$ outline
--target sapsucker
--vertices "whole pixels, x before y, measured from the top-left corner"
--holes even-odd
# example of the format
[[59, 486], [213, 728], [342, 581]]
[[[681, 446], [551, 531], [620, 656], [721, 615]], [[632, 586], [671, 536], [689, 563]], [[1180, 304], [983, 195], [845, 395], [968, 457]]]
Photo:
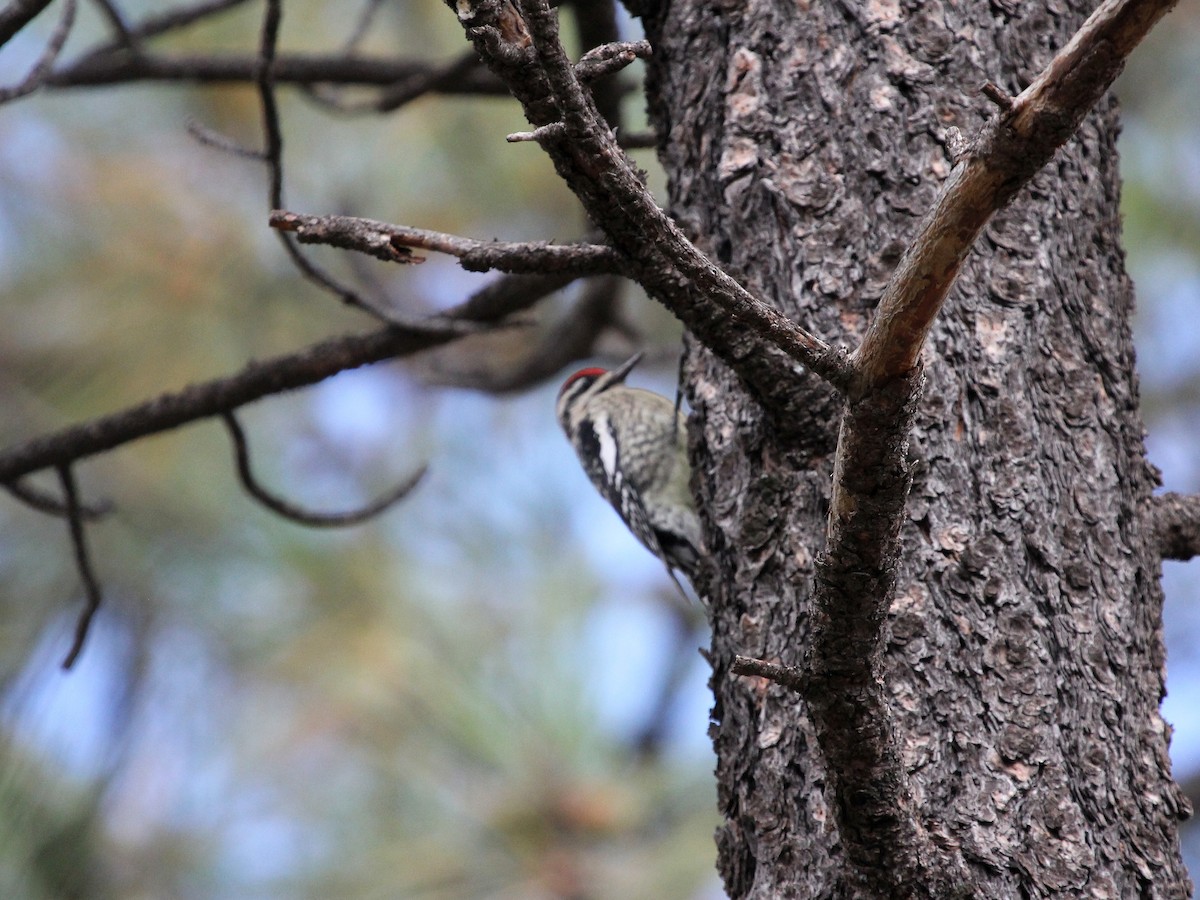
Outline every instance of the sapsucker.
[[571, 375], [560, 389], [556, 407], [557, 417], [591, 481], [642, 544], [666, 564], [673, 577], [674, 570], [682, 571], [692, 583], [703, 552], [701, 528], [689, 487], [690, 467], [687, 451], [686, 419], [668, 398], [647, 390], [626, 386], [623, 381], [641, 358], [639, 353], [614, 370], [587, 367]]

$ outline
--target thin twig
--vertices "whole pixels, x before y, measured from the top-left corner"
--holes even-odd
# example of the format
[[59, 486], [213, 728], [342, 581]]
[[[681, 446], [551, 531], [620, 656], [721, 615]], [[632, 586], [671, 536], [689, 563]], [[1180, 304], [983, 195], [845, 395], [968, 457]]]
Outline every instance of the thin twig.
[[[136, 25], [125, 27], [125, 34], [131, 43], [140, 44], [142, 40], [184, 28], [194, 23], [221, 13], [248, 2], [248, 0], [211, 0], [188, 6], [182, 6], [168, 11], [159, 15], [149, 16]], [[111, 41], [94, 48], [76, 61], [76, 64], [99, 57], [126, 46], [125, 41], [119, 36], [117, 40]]]
[[373, 114], [391, 112], [429, 93], [454, 92], [453, 87], [484, 76], [491, 77], [472, 50], [443, 66], [430, 66], [415, 71], [367, 99], [349, 100], [342, 96], [343, 92], [323, 85], [301, 85], [304, 95], [326, 108], [338, 113], [354, 115], [366, 113]]
[[102, 602], [101, 590], [93, 570], [87, 545], [76, 484], [71, 466], [64, 464], [57, 467], [66, 507], [66, 512], [76, 565], [85, 593], [85, 604], [77, 620], [72, 644], [62, 664], [63, 669], [71, 669], [83, 648], [95, 615]]
[[434, 384], [468, 388], [495, 394], [504, 394], [526, 389], [549, 378], [571, 362], [592, 355], [598, 338], [612, 326], [616, 315], [619, 293], [623, 280], [614, 276], [589, 279], [583, 286], [582, 294], [569, 311], [536, 337], [535, 341], [524, 350], [518, 360], [501, 367], [485, 356], [478, 359], [473, 367], [467, 362], [434, 370], [429, 379]]
[[112, 0], [92, 0], [93, 4], [98, 7], [103, 17], [107, 20], [115, 35], [114, 44], [131, 53], [139, 53], [139, 47], [120, 11]]
[[407, 496], [425, 474], [427, 467], [423, 465], [403, 482], [380, 498], [361, 508], [339, 513], [325, 513], [310, 511], [276, 495], [266, 489], [258, 482], [253, 473], [248, 445], [244, 432], [232, 411], [225, 411], [222, 417], [234, 446], [236, 467], [241, 484], [248, 494], [269, 510], [295, 523], [309, 527], [344, 527], [360, 524], [380, 514]]
[[420, 262], [424, 258], [412, 256], [413, 249], [442, 253], [458, 258], [463, 268], [469, 271], [499, 270], [514, 273], [542, 273], [567, 272], [577, 275], [612, 274], [622, 272], [622, 256], [610, 246], [583, 243], [559, 245], [540, 242], [514, 242], [484, 241], [433, 231], [349, 216], [309, 216], [277, 209], [272, 212], [269, 221], [274, 228], [295, 233], [300, 243], [324, 244], [357, 251], [385, 261], [404, 263]]
[[[16, 481], [11, 481], [0, 486], [14, 497], [33, 509], [49, 515], [62, 516], [68, 515], [69, 511], [64, 502], [44, 491], [31, 485]], [[79, 516], [85, 520], [97, 520], [110, 513], [114, 507], [108, 501], [89, 505], [80, 503], [78, 507]]]
[[0, 11], [0, 48], [4, 45], [52, 2], [52, 0], [14, 0]]
[[[283, 142], [273, 81], [273, 70], [282, 15], [282, 0], [266, 0], [259, 52], [259, 62], [255, 79], [261, 104], [264, 141], [262, 156], [268, 170], [268, 204], [272, 211], [283, 207]], [[309, 259], [285, 231], [276, 229], [275, 233], [298, 271], [310, 282], [338, 297], [344, 304], [362, 310], [382, 322], [390, 322], [386, 312], [377, 309], [357, 292], [342, 284], [324, 269]]]
[[186, 130], [198, 143], [238, 157], [259, 161], [263, 160], [263, 152], [238, 143], [233, 139], [194, 120], [189, 120], [186, 126]]
[[366, 0], [353, 29], [343, 46], [343, 52], [348, 55], [353, 55], [369, 32], [375, 17], [383, 5], [384, 0]]
[[77, 4], [75, 0], [66, 0], [61, 17], [50, 37], [43, 52], [31, 70], [20, 83], [10, 88], [0, 89], [0, 104], [30, 94], [45, 84], [48, 76], [58, 58], [74, 24]]

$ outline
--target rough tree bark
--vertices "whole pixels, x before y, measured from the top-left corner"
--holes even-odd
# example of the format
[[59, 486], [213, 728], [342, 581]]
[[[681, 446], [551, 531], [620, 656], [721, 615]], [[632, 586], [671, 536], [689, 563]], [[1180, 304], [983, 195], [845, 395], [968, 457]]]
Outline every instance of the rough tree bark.
[[[385, 322], [380, 332], [331, 340], [0, 452], [0, 486], [39, 509], [66, 516], [88, 599], [67, 664], [78, 654], [101, 596], [84, 541], [84, 519], [99, 512], [81, 502], [70, 466], [91, 455], [208, 416], [224, 416], [247, 491], [279, 513], [317, 525], [357, 521], [404, 495], [408, 485], [354, 515], [309, 515], [256, 486], [235, 409], [355, 366], [425, 350], [492, 326], [580, 275], [632, 278], [688, 325], [695, 485], [708, 526], [713, 565], [698, 587], [713, 611], [714, 721], [721, 813], [719, 866], [731, 897], [1183, 897], [1190, 891], [1175, 828], [1188, 806], [1169, 775], [1168, 730], [1157, 712], [1164, 686], [1159, 561], [1200, 553], [1200, 505], [1195, 497], [1150, 497], [1158, 478], [1145, 459], [1129, 321], [1134, 301], [1118, 240], [1115, 104], [1103, 100], [1068, 145], [991, 224], [968, 256], [980, 227], [1072, 131], [1170, 0], [1104, 0], [1078, 39], [1069, 42], [1092, 3], [947, 5], [898, 0], [801, 5], [650, 0], [643, 12], [650, 42], [619, 43], [611, 5], [601, 0], [572, 2], [585, 56], [570, 60], [558, 41], [558, 13], [544, 0], [448, 0], [491, 77], [466, 56], [444, 66], [392, 68], [371, 108], [384, 112], [429, 90], [510, 90], [534, 128], [509, 139], [540, 143], [604, 237], [605, 244], [488, 244], [402, 225], [284, 211], [276, 83], [290, 78], [355, 83], [381, 76], [341, 58], [306, 61], [276, 54], [283, 0], [265, 0], [258, 56], [233, 66], [153, 65], [126, 45], [239, 2], [220, 0], [118, 31], [116, 78], [252, 79], [260, 96], [272, 221], [304, 276]], [[407, 265], [417, 249], [458, 255], [465, 267], [525, 273], [486, 287], [451, 312], [415, 323], [381, 312], [306, 259], [297, 244], [328, 243]], [[648, 54], [649, 101], [670, 183], [670, 219], [656, 204], [616, 138], [619, 90], [595, 82]], [[34, 72], [1, 99], [89, 80], [78, 66], [114, 58], [104, 47], [65, 70], [54, 70], [75, 6], [67, 5]], [[612, 291], [602, 286], [571, 328], [581, 336], [521, 375], [526, 384], [587, 349], [611, 318]], [[19, 481], [44, 467], [59, 470], [61, 500]], [[966, 148], [987, 109], [978, 88], [989, 79], [988, 96], [1005, 110]], [[46, 3], [22, 3], [0, 43]], [[951, 190], [916, 228], [949, 173]]]
[[[1167, 727], [1158, 713], [1164, 677], [1158, 544], [1144, 516], [1158, 476], [1145, 457], [1130, 328], [1134, 297], [1119, 242], [1116, 103], [1107, 99], [1052, 162], [986, 230], [935, 327], [925, 353], [926, 383], [913, 434], [914, 482], [903, 529], [900, 580], [888, 617], [883, 673], [918, 821], [941, 857], [933, 862], [966, 897], [1184, 897], [1190, 890], [1175, 831], [1187, 806], [1170, 776]], [[973, 133], [989, 110], [978, 89], [988, 79], [1016, 94], [1050, 59], [1092, 10], [1092, 2], [961, 4], [902, 2], [788, 4], [759, 0], [735, 4], [675, 0], [647, 9], [650, 105], [670, 183], [670, 212], [693, 240], [753, 292], [835, 344], [857, 345], [888, 276], [949, 169], [948, 127]], [[847, 877], [829, 781], [804, 700], [778, 686], [729, 674], [735, 653], [800, 664], [813, 624], [809, 601], [825, 532], [840, 403], [826, 383], [811, 375], [796, 387], [799, 420], [785, 434], [770, 425], [726, 366], [694, 345], [688, 375], [697, 489], [714, 539], [713, 740], [718, 755], [720, 872], [731, 898], [871, 896]]]

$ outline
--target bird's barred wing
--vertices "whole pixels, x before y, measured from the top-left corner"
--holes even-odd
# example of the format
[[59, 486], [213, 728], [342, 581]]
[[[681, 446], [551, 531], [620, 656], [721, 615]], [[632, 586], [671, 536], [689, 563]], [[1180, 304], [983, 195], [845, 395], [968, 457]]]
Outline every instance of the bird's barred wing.
[[626, 525], [642, 544], [670, 567], [651, 522], [640, 491], [624, 477], [620, 456], [620, 446], [608, 416], [601, 416], [581, 422], [577, 428], [581, 462], [594, 486], [618, 513]]

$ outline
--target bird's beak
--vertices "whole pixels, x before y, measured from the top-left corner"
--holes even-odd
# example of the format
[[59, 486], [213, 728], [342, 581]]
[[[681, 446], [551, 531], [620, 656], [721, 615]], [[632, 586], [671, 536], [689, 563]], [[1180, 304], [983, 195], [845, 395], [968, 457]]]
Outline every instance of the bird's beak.
[[643, 352], [639, 351], [628, 360], [608, 373], [607, 382], [611, 384], [623, 383], [628, 374], [633, 370], [640, 361], [643, 356]]

